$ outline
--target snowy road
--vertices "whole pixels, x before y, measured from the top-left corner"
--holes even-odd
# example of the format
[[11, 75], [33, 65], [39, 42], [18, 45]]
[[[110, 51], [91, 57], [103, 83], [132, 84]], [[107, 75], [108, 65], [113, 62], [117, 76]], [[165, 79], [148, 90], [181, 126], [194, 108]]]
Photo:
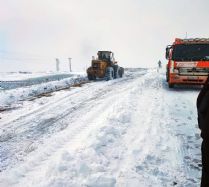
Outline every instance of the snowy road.
[[179, 88], [169, 90], [165, 82], [164, 75], [153, 70], [133, 70], [127, 72], [124, 78], [107, 82], [103, 81], [86, 84], [82, 87], [53, 93], [51, 97], [45, 97], [32, 101], [26, 101], [22, 108], [3, 113], [0, 120], [0, 186], [69, 186], [110, 187], [114, 186], [121, 187], [143, 187], [182, 186], [194, 187], [198, 186], [200, 174], [200, 141], [199, 132], [197, 127], [195, 102], [199, 89]]

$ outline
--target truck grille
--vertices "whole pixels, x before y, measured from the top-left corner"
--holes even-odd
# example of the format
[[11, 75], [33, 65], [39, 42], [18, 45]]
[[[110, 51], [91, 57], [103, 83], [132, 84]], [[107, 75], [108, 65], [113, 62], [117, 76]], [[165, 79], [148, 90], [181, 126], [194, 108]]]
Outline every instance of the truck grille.
[[207, 76], [209, 73], [209, 68], [179, 68], [179, 75], [192, 75], [203, 76]]

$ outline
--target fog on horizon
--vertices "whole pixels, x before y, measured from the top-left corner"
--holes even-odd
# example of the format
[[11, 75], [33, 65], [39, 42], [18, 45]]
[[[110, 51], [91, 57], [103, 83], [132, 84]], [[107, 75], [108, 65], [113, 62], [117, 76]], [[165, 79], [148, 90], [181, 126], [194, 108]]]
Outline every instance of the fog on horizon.
[[184, 38], [187, 32], [187, 37], [209, 37], [209, 28], [206, 23], [209, 18], [208, 6], [209, 8], [209, 1], [205, 0], [178, 0], [174, 1], [170, 0], [108, 0], [104, 1], [98, 0], [29, 0], [7, 0], [9, 1], [0, 0], [0, 72], [5, 71], [55, 71], [55, 58], [60, 58], [61, 64], [61, 70], [68, 70], [68, 57], [72, 57], [72, 67], [74, 71], [84, 71], [86, 67], [90, 65], [91, 57], [96, 55], [98, 50], [110, 50], [115, 53], [115, 57], [121, 66], [128, 67], [155, 67], [160, 59], [165, 65], [166, 61], [164, 55], [166, 45], [171, 44], [176, 37]]

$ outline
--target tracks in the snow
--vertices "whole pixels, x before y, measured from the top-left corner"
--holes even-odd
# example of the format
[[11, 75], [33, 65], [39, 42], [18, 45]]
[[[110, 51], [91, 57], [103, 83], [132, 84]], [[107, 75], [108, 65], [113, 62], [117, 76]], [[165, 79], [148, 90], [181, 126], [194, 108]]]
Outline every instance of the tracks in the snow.
[[[188, 96], [177, 92], [173, 94], [172, 91], [164, 90], [162, 77], [155, 72], [151, 72], [144, 76], [129, 74], [123, 79], [107, 82], [101, 82], [88, 84], [81, 88], [72, 90], [69, 94], [65, 94], [65, 97], [59, 98], [42, 106], [5, 123], [5, 129], [9, 132], [15, 132], [4, 139], [1, 144], [4, 149], [10, 149], [11, 159], [3, 160], [3, 163], [8, 164], [5, 171], [0, 174], [0, 186], [6, 185], [22, 186], [26, 184], [29, 186], [54, 186], [58, 185], [69, 186], [91, 186], [92, 182], [91, 179], [95, 177], [103, 177], [102, 180], [115, 183], [118, 186], [154, 186], [158, 187], [174, 185], [180, 187], [186, 184], [193, 187], [198, 183], [198, 180], [190, 181], [192, 175], [187, 170], [190, 161], [199, 162], [197, 159], [188, 157], [194, 147], [188, 147], [186, 144], [190, 146], [194, 143], [195, 137], [188, 136], [188, 130], [194, 133], [194, 128], [186, 126], [195, 118], [193, 110], [187, 111], [188, 107], [192, 108], [192, 104], [189, 101], [181, 104], [181, 99]], [[16, 157], [23, 160], [17, 163]], [[9, 168], [13, 163], [16, 164], [14, 168]]]
[[[59, 155], [60, 151], [64, 148], [69, 150], [73, 150], [80, 146], [84, 145], [88, 142], [88, 138], [89, 134], [93, 132], [97, 129], [102, 127], [106, 125], [105, 121], [109, 116], [114, 115], [113, 111], [113, 106], [117, 107], [117, 102], [124, 99], [119, 97], [124, 94], [133, 88], [134, 84], [131, 76], [131, 79], [127, 78], [115, 81], [109, 82], [104, 82], [99, 84], [96, 89], [91, 87], [83, 88], [83, 91], [79, 95], [75, 94], [68, 97], [68, 100], [73, 102], [68, 102], [64, 99], [54, 106], [47, 110], [43, 108], [44, 112], [39, 112], [34, 114], [28, 117], [35, 120], [31, 122], [30, 119], [20, 118], [14, 122], [22, 121], [22, 124], [18, 124], [20, 129], [16, 135], [16, 137], [22, 135], [19, 139], [16, 138], [16, 145], [18, 145], [18, 140], [25, 141], [21, 138], [25, 135], [29, 133], [33, 136], [33, 141], [35, 136], [40, 139], [40, 134], [37, 135], [36, 131], [39, 133], [43, 133], [44, 135], [49, 136], [45, 141], [43, 145], [39, 149], [37, 154], [35, 151], [31, 153], [29, 158], [26, 158], [25, 161], [19, 169], [19, 174], [24, 181], [24, 178], [30, 178], [32, 179], [34, 175], [38, 170], [43, 171], [50, 163], [51, 157], [55, 157]], [[45, 130], [40, 128], [51, 126], [55, 126], [56, 125], [60, 127], [64, 125], [65, 130], [55, 133], [53, 132], [54, 128]], [[53, 112], [49, 115], [52, 116], [56, 116], [50, 120], [50, 116], [44, 121], [41, 115], [45, 114], [48, 115], [47, 113]], [[11, 181], [11, 184], [18, 182], [16, 181]], [[25, 126], [30, 122], [30, 127]], [[15, 174], [15, 168], [12, 173]], [[60, 108], [60, 104], [62, 104], [62, 108]], [[62, 111], [58, 111], [58, 109], [62, 109]], [[32, 125], [34, 129], [30, 129]], [[48, 145], [46, 149], [44, 145]], [[53, 113], [54, 110], [57, 113]], [[25, 128], [28, 128], [27, 132]], [[11, 138], [15, 140], [15, 137]], [[96, 83], [93, 84], [96, 86]], [[21, 129], [23, 130], [21, 133]], [[52, 136], [50, 135], [55, 134]]]
[[[0, 134], [0, 143], [1, 147], [0, 154], [2, 155], [1, 160], [1, 171], [8, 167], [12, 167], [19, 161], [24, 160], [28, 153], [38, 148], [39, 144], [58, 132], [63, 130], [70, 126], [70, 128], [75, 128], [71, 125], [75, 122], [82, 119], [86, 112], [99, 107], [100, 103], [106, 102], [107, 98], [113, 98], [118, 99], [114, 95], [120, 94], [121, 92], [125, 91], [131, 87], [125, 85], [132, 81], [133, 77], [129, 77], [109, 82], [104, 82], [88, 84], [83, 87], [73, 91], [64, 97], [44, 105], [25, 114], [19, 116], [14, 119], [10, 120], [5, 124], [1, 125]], [[108, 104], [111, 105], [112, 101]]]

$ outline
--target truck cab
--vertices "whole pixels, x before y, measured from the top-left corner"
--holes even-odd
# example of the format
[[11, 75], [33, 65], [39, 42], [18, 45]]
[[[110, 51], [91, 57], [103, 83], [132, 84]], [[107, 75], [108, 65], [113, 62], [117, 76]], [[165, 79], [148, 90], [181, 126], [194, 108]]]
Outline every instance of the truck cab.
[[205, 38], [183, 39], [179, 39], [177, 38], [173, 44], [174, 45], [168, 45], [166, 48], [166, 58], [168, 61], [166, 68], [166, 79], [170, 88], [177, 84], [187, 84], [200, 85], [204, 84], [206, 80], [209, 73], [209, 39]]

